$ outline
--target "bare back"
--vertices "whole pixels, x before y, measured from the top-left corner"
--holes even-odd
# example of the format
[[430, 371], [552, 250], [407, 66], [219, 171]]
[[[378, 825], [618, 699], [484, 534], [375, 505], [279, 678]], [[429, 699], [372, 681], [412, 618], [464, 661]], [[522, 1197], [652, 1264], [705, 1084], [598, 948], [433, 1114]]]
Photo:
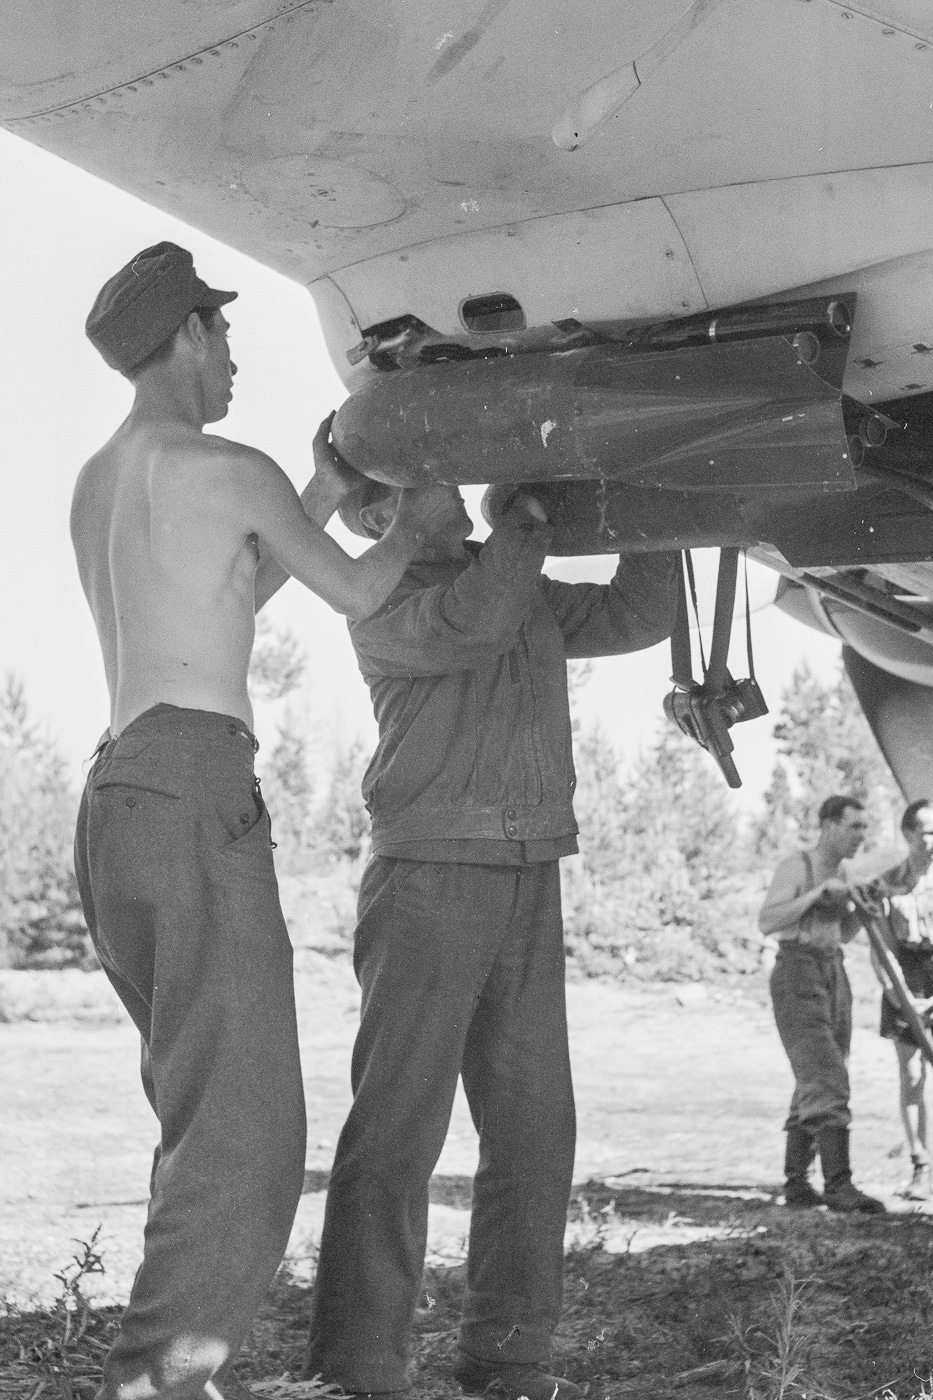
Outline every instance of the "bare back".
[[235, 715], [252, 728], [252, 715], [246, 681], [254, 630], [254, 579], [259, 551], [233, 499], [236, 473], [230, 471], [232, 453], [240, 459], [252, 451], [177, 423], [134, 422], [133, 415], [85, 466], [77, 479], [70, 524], [81, 580], [98, 632], [111, 699], [111, 732], [118, 735], [135, 717], [159, 702]]

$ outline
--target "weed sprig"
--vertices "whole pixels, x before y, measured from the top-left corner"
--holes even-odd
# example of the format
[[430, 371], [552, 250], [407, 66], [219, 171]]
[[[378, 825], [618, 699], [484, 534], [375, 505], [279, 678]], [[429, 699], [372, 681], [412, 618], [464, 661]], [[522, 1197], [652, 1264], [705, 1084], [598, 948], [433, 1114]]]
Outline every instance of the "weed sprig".
[[52, 1276], [61, 1284], [61, 1293], [50, 1310], [34, 1313], [15, 1310], [7, 1320], [5, 1356], [0, 1372], [0, 1395], [25, 1400], [91, 1400], [100, 1385], [104, 1358], [109, 1349], [115, 1319], [107, 1317], [85, 1297], [81, 1284], [89, 1276], [106, 1273], [100, 1246], [101, 1228], [99, 1224], [88, 1241], [74, 1240], [78, 1248], [66, 1265]]

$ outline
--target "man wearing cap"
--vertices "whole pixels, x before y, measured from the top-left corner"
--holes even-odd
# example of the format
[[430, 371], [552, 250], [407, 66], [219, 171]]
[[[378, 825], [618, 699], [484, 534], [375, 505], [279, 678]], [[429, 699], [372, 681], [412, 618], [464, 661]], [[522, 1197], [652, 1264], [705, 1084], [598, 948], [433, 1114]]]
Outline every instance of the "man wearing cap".
[[[481, 1140], [474, 1185], [465, 1304], [452, 1373], [470, 1395], [495, 1394], [507, 1400], [570, 1400], [580, 1387], [550, 1372], [549, 1351], [561, 1307], [564, 1233], [573, 1162], [575, 1125], [566, 1025], [559, 859], [577, 850], [566, 658], [630, 653], [668, 637], [675, 610], [674, 555], [623, 556], [611, 584], [565, 583], [540, 575], [552, 533], [540, 501], [522, 493], [495, 509], [492, 535], [482, 547], [468, 540], [472, 523], [454, 486], [435, 486], [445, 511], [387, 603], [369, 618], [351, 622], [350, 633], [379, 724], [379, 743], [362, 785], [372, 819], [373, 852], [360, 888], [354, 959], [364, 996], [352, 1064], [353, 1104], [339, 1140], [328, 1193], [305, 1370], [362, 1398], [406, 1390], [410, 1326], [418, 1300], [425, 1251], [429, 1183], [446, 1135], [459, 1075]], [[368, 482], [341, 505], [343, 521], [359, 532], [381, 537], [396, 515], [397, 491]]]
[[254, 742], [247, 679], [256, 609], [291, 573], [338, 610], [360, 619], [382, 603], [416, 550], [432, 509], [404, 492], [402, 526], [354, 561], [322, 529], [348, 485], [322, 434], [314, 441], [318, 469], [302, 499], [269, 456], [202, 430], [226, 416], [234, 377], [222, 307], [236, 295], [210, 288], [196, 275], [190, 254], [170, 242], [142, 251], [103, 287], [88, 318], [87, 333], [106, 361], [132, 381], [136, 397], [127, 419], [79, 473], [70, 520], [80, 576], [97, 627], [111, 700], [110, 726], [89, 773], [77, 825], [75, 859], [83, 906], [97, 955], [143, 1037], [143, 1085], [161, 1124], [143, 1259], [117, 1339], [107, 1361], [99, 1400], [226, 1400], [243, 1392], [229, 1365], [284, 1252], [302, 1186], [305, 1118], [295, 1019], [291, 947], [279, 904], [269, 826], [253, 770]]

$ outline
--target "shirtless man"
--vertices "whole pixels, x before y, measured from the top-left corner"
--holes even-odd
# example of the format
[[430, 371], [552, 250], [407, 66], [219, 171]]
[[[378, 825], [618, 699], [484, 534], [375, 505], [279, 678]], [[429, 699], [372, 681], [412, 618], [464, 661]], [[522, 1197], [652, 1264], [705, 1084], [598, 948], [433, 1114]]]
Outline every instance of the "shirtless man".
[[143, 1037], [143, 1084], [160, 1124], [144, 1255], [97, 1400], [224, 1400], [246, 1393], [230, 1372], [231, 1361], [284, 1253], [303, 1182], [305, 1118], [295, 1019], [291, 947], [279, 904], [268, 820], [253, 771], [254, 742], [247, 679], [256, 610], [290, 573], [350, 618], [367, 617], [398, 583], [431, 518], [431, 495], [407, 493], [401, 526], [355, 561], [321, 529], [347, 490], [346, 479], [320, 433], [315, 443], [318, 471], [301, 499], [275, 462], [254, 449], [202, 432], [227, 414], [234, 375], [222, 306], [236, 295], [211, 289], [196, 275], [190, 254], [170, 242], [146, 249], [104, 286], [88, 319], [87, 333], [106, 361], [133, 381], [136, 396], [128, 418], [79, 474], [70, 521], [80, 576], [97, 627], [111, 698], [110, 726], [89, 774], [78, 820], [75, 855], [83, 906], [97, 955]]
[[[850, 1090], [847, 1063], [850, 1045], [852, 996], [843, 960], [842, 945], [856, 936], [862, 922], [843, 874], [843, 862], [854, 856], [865, 838], [866, 824], [862, 802], [847, 795], [827, 797], [819, 809], [819, 837], [815, 847], [790, 855], [779, 863], [758, 918], [762, 934], [778, 940], [778, 952], [770, 983], [775, 1020], [796, 1081], [786, 1124], [785, 1199], [788, 1206], [807, 1208], [824, 1204], [837, 1211], [884, 1212], [884, 1204], [853, 1186], [849, 1161]], [[818, 1148], [824, 1180], [824, 1193], [821, 1197], [808, 1181], [808, 1170]]]

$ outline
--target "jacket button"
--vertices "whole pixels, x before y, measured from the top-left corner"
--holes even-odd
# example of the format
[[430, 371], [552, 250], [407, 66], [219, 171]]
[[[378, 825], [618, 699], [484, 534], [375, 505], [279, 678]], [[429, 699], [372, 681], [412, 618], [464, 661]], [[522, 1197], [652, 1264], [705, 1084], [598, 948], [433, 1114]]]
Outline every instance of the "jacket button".
[[517, 837], [517, 827], [510, 824], [506, 829], [507, 835], [512, 838]]
[[125, 804], [129, 807], [133, 807], [136, 805], [136, 801], [135, 797], [130, 796], [125, 799]]
[[516, 811], [513, 809], [509, 809], [506, 813], [507, 819], [514, 820], [516, 816]]

